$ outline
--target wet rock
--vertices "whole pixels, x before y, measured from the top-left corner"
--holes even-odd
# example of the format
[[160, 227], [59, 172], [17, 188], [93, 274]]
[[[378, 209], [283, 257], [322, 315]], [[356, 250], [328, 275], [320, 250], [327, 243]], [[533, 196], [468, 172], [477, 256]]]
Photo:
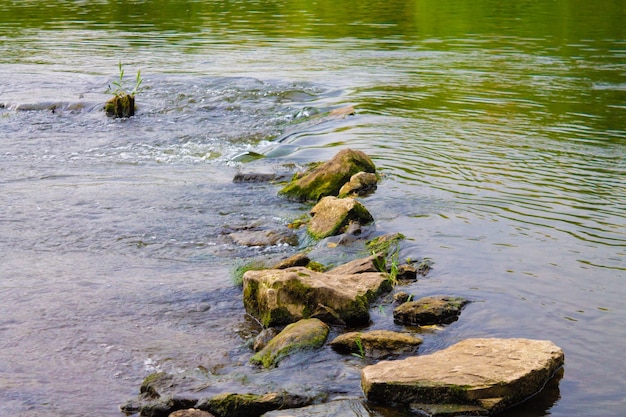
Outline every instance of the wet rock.
[[351, 176], [361, 171], [371, 173], [376, 173], [376, 168], [371, 159], [364, 153], [360, 151], [349, 149], [344, 149], [337, 154], [329, 161], [321, 165], [302, 177], [295, 180], [279, 191], [279, 194], [297, 201], [316, 201], [325, 196], [337, 196], [342, 186], [350, 180]]
[[469, 415], [493, 415], [538, 393], [546, 383], [564, 363], [564, 352], [552, 342], [543, 340], [486, 338], [482, 339], [468, 339], [433, 354], [393, 361], [385, 361], [363, 368], [361, 375], [362, 388], [369, 401], [386, 404], [410, 404], [412, 408], [428, 415], [439, 415], [446, 410], [446, 416]]
[[198, 409], [190, 408], [191, 409], [181, 410], [177, 411], [170, 414], [169, 417], [215, 417], [214, 415], [206, 411], [203, 411]]
[[352, 221], [361, 224], [367, 224], [373, 222], [373, 217], [361, 203], [354, 199], [350, 198], [344, 198], [340, 199], [336, 197], [328, 196], [321, 199], [317, 205], [312, 208], [311, 212], [312, 218], [308, 226], [308, 232], [316, 239], [322, 239], [326, 237], [336, 235], [344, 232], [346, 228]]
[[142, 417], [167, 417], [174, 412], [195, 407], [198, 400], [186, 398], [169, 398], [167, 399], [162, 399], [145, 402], [130, 402], [120, 407], [120, 411], [128, 415], [140, 413], [138, 414]]
[[115, 95], [109, 100], [105, 103], [104, 109], [107, 116], [115, 118], [127, 118], [133, 116], [135, 113], [135, 98], [133, 95], [122, 93]]
[[274, 392], [261, 395], [251, 394], [223, 393], [210, 399], [201, 401], [197, 406], [199, 409], [208, 411], [220, 417], [258, 417], [269, 411], [286, 408], [291, 408], [302, 407], [310, 404], [312, 400], [311, 398], [295, 395], [284, 392], [278, 393]]
[[312, 405], [296, 409], [290, 409], [274, 411], [264, 414], [264, 417], [376, 417], [380, 416], [380, 414], [370, 411], [362, 401], [357, 399], [340, 400], [320, 404]]
[[289, 230], [284, 231], [266, 230], [244, 230], [242, 231], [234, 232], [229, 234], [229, 237], [237, 244], [245, 246], [257, 246], [264, 247], [285, 244], [292, 246], [296, 246], [298, 243], [298, 238], [296, 234]]
[[469, 301], [461, 297], [439, 296], [421, 298], [415, 301], [406, 302], [395, 308], [393, 313], [394, 321], [399, 324], [423, 326], [421, 325], [444, 324], [448, 324], [457, 320], [460, 314], [462, 309]]
[[377, 267], [384, 261], [380, 255], [373, 255], [368, 257], [364, 258], [357, 259], [341, 265], [325, 272], [328, 274], [335, 275], [348, 275], [365, 273], [370, 272], [381, 272]]
[[303, 318], [308, 318], [317, 310], [319, 305], [326, 306], [335, 311], [344, 322], [350, 325], [367, 324], [369, 320], [369, 304], [383, 293], [392, 289], [385, 273], [366, 273], [347, 275], [341, 275], [318, 272], [302, 267], [295, 267], [282, 270], [250, 270], [243, 275], [243, 301], [247, 312], [258, 319], [266, 327], [294, 322]]
[[367, 172], [359, 172], [351, 177], [349, 182], [344, 184], [339, 191], [338, 196], [339, 198], [350, 197], [363, 196], [374, 191], [377, 187], [378, 178], [376, 174]]
[[417, 281], [417, 268], [412, 265], [408, 264], [403, 264], [398, 266], [396, 278], [401, 281]]
[[256, 353], [261, 350], [275, 337], [279, 334], [278, 330], [272, 327], [271, 328], [263, 329], [255, 338], [253, 344], [253, 349]]
[[173, 376], [165, 372], [157, 372], [149, 375], [144, 379], [140, 387], [140, 394], [145, 398], [159, 399], [163, 394], [167, 393], [175, 386]]
[[269, 182], [278, 181], [285, 179], [285, 175], [281, 175], [273, 173], [238, 173], [233, 177], [233, 182], [238, 183], [265, 183]]
[[380, 253], [387, 257], [392, 255], [397, 252], [399, 246], [401, 241], [405, 239], [404, 235], [400, 233], [392, 233], [378, 236], [366, 242], [366, 246], [369, 251], [375, 253]]
[[396, 354], [415, 351], [419, 345], [423, 343], [422, 339], [402, 333], [385, 330], [376, 330], [367, 332], [351, 332], [340, 335], [330, 342], [330, 346], [339, 353], [350, 353], [363, 354], [366, 356], [374, 358], [381, 358]]
[[324, 345], [329, 332], [328, 326], [317, 318], [311, 318], [298, 321], [287, 326], [260, 351], [251, 358], [250, 363], [261, 365], [266, 368], [273, 368], [285, 357], [304, 350], [311, 350], [316, 349]]
[[393, 295], [393, 299], [395, 303], [400, 304], [402, 304], [406, 302], [413, 296], [403, 291], [399, 291]]
[[286, 269], [291, 267], [302, 266], [306, 266], [312, 261], [309, 257], [301, 253], [292, 256], [279, 262], [272, 267], [272, 269]]

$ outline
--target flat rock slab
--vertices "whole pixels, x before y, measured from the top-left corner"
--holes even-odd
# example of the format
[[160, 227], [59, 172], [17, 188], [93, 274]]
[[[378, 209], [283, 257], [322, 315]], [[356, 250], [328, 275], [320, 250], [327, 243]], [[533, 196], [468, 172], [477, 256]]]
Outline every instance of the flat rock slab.
[[449, 324], [457, 320], [463, 307], [470, 302], [465, 299], [460, 297], [442, 296], [434, 296], [432, 297], [424, 297], [417, 300], [404, 303], [394, 309], [393, 316], [396, 323], [401, 324], [421, 326], [437, 324]]
[[407, 404], [429, 415], [437, 415], [434, 411], [445, 408], [449, 415], [493, 415], [538, 393], [552, 376], [564, 363], [564, 352], [552, 342], [543, 340], [482, 338], [465, 340], [433, 354], [394, 361], [385, 361], [363, 368], [361, 376], [362, 387], [369, 401], [387, 404]]
[[294, 322], [304, 318], [315, 317], [318, 312], [324, 312], [323, 316], [330, 312], [345, 323], [350, 325], [367, 324], [369, 320], [369, 307], [371, 302], [384, 292], [389, 291], [391, 286], [385, 273], [365, 273], [344, 275], [316, 272], [303, 267], [295, 267], [280, 270], [276, 269], [255, 271], [251, 270], [246, 272], [243, 277], [243, 294], [246, 311], [259, 319], [263, 326], [267, 327]]

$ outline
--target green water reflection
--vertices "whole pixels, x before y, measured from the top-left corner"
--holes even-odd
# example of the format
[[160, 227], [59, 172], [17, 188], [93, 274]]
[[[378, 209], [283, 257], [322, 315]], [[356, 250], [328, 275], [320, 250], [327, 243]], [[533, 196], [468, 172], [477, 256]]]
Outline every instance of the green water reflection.
[[224, 32], [239, 33], [246, 30], [258, 36], [273, 37], [319, 37], [331, 39], [349, 37], [368, 39], [399, 38], [411, 40], [433, 37], [453, 37], [464, 38], [468, 35], [493, 34], [544, 38], [549, 45], [556, 46], [583, 39], [625, 39], [626, 29], [624, 24], [625, 2], [618, 0], [594, 2], [578, 0], [500, 2], [493, 0], [472, 1], [400, 0], [382, 2], [376, 1], [319, 0], [315, 2], [305, 1], [60, 1], [54, 2], [21, 0], [1, 3], [0, 8], [0, 23], [5, 34], [10, 36], [11, 30], [31, 28], [44, 29], [67, 28], [110, 29], [145, 31], [199, 32], [221, 28]]

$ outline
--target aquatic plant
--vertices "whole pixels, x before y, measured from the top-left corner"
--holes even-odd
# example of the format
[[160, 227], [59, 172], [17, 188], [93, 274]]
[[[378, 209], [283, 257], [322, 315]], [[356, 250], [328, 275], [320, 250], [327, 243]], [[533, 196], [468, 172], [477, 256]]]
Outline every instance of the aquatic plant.
[[112, 82], [113, 88], [110, 84], [105, 92], [107, 94], [112, 94], [113, 96], [110, 100], [106, 102], [104, 109], [108, 117], [123, 118], [133, 116], [135, 111], [135, 96], [138, 92], [143, 81], [140, 70], [137, 73], [134, 87], [128, 94], [124, 87], [124, 69], [121, 60], [118, 64], [119, 76], [117, 80]]
[[363, 359], [365, 358], [365, 351], [362, 339], [360, 333], [357, 336], [354, 341], [358, 350], [358, 354], [357, 352], [353, 352], [352, 355], [358, 358]]

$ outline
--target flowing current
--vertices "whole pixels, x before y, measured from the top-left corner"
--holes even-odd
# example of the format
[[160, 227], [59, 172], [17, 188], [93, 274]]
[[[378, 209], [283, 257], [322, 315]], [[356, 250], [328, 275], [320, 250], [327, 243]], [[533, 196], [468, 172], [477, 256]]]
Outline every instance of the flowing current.
[[[278, 185], [233, 183], [237, 172], [290, 173], [310, 162], [327, 160], [344, 147], [362, 150], [372, 157], [383, 178], [374, 194], [363, 199], [380, 233], [402, 232], [407, 238], [402, 256], [433, 261], [431, 273], [403, 289], [416, 295], [451, 294], [471, 298], [459, 321], [423, 338], [422, 355], [471, 337], [523, 337], [552, 340], [565, 351], [564, 374], [540, 396], [503, 416], [623, 416], [626, 367], [622, 358], [626, 311], [626, 10], [622, 2], [531, 1], [510, 5], [485, 0], [471, 6], [462, 1], [317, 2], [116, 1], [12, 1], [0, 5], [0, 416], [121, 416], [118, 406], [136, 395], [144, 377], [154, 371], [187, 372], [207, 381], [206, 394], [258, 384], [277, 389], [317, 383], [336, 397], [360, 397], [359, 361], [324, 349], [305, 363], [293, 362], [268, 374], [249, 367], [246, 341], [256, 327], [243, 310], [240, 288], [233, 283], [232, 270], [250, 259], [288, 256], [311, 244], [300, 231], [300, 246], [244, 247], [229, 240], [228, 233], [250, 227], [284, 228], [311, 208], [277, 197]], [[117, 80], [119, 61], [125, 70], [124, 82], [131, 90], [137, 70], [143, 79], [136, 116], [125, 120], [108, 119], [102, 110], [107, 87]], [[371, 328], [406, 330], [393, 323], [389, 304], [373, 308]], [[309, 116], [352, 105], [356, 115], [311, 125]], [[337, 261], [342, 254], [322, 248], [320, 261]]]

